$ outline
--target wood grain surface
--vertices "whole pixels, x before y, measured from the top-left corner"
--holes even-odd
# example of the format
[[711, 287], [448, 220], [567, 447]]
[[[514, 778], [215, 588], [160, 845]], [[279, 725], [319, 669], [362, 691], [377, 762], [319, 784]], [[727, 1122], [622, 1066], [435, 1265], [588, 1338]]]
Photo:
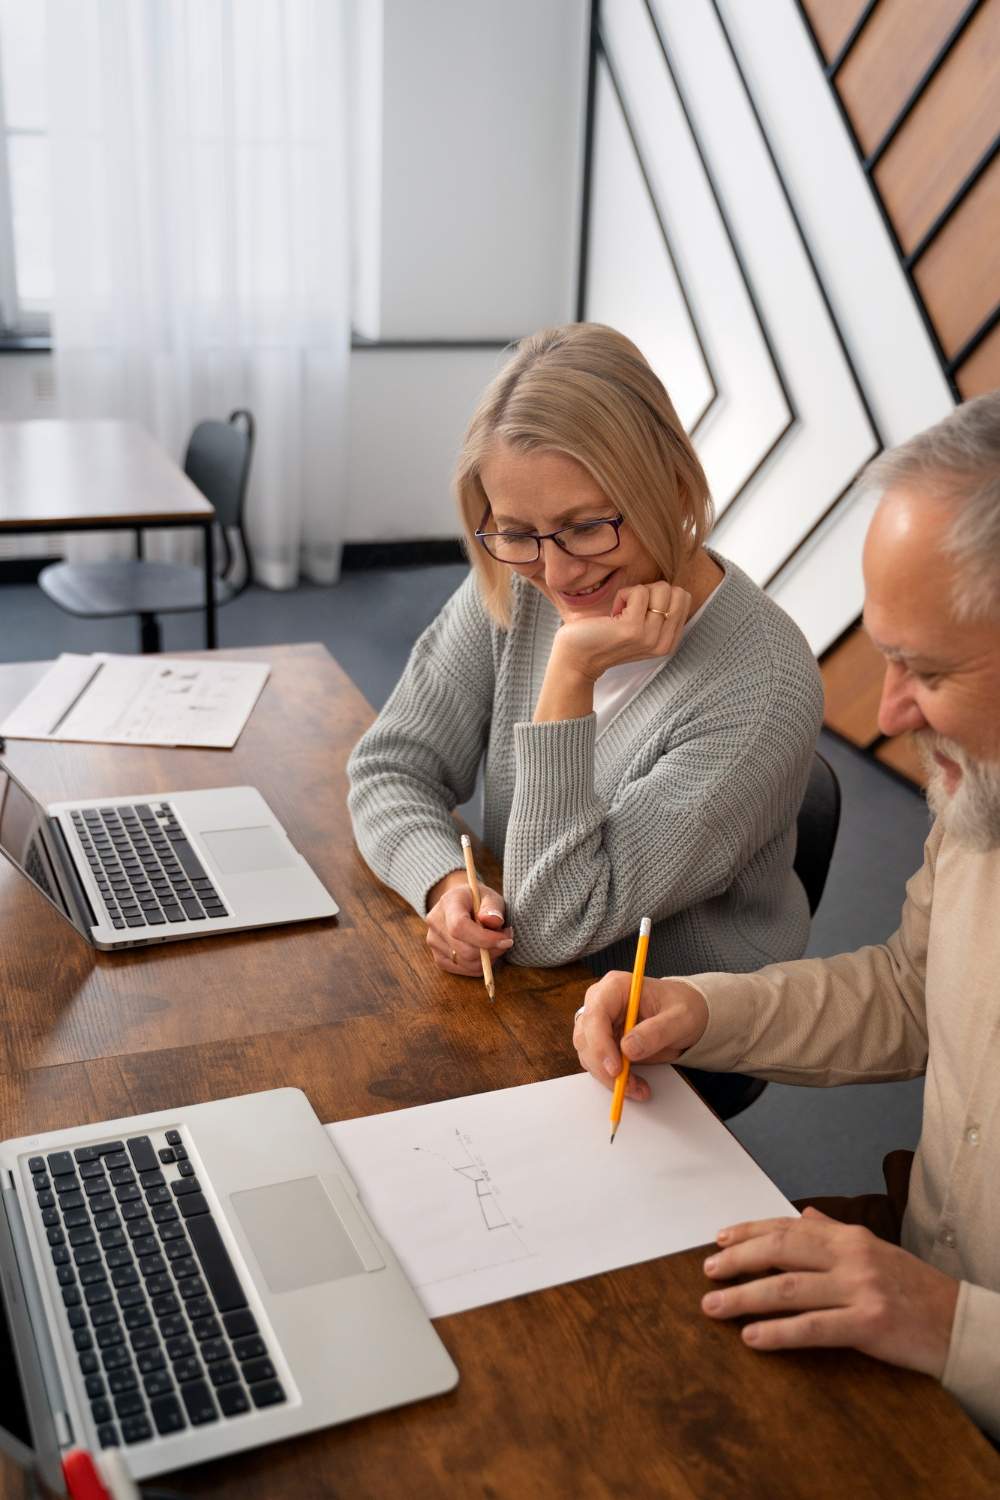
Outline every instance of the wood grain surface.
[[[343, 909], [335, 920], [111, 955], [92, 952], [17, 874], [0, 868], [0, 984], [6, 1016], [0, 1046], [0, 1119], [8, 1136], [288, 1084], [302, 1086], [322, 1120], [344, 1118], [575, 1072], [569, 1022], [588, 981], [582, 967], [545, 971], [498, 965], [496, 1008], [488, 1006], [479, 981], [443, 975], [428, 961], [422, 921], [370, 874], [354, 850], [345, 803], [347, 754], [373, 712], [321, 646], [292, 646], [218, 653], [271, 663], [273, 675], [233, 752], [9, 743], [11, 767], [45, 799], [256, 784]], [[450, 1395], [169, 1477], [169, 1486], [186, 1494], [251, 1500], [466, 1496], [490, 1497], [787, 1497], [984, 1496], [1000, 1489], [1000, 1459], [950, 1398], [934, 1382], [840, 1351], [761, 1357], [742, 1346], [735, 1327], [712, 1324], [699, 1312], [702, 1252], [694, 1251], [438, 1321], [439, 1330], [462, 1375]], [[36, 665], [0, 668], [0, 716], [42, 670]], [[8, 1467], [3, 1497], [21, 1496], [20, 1479]]]

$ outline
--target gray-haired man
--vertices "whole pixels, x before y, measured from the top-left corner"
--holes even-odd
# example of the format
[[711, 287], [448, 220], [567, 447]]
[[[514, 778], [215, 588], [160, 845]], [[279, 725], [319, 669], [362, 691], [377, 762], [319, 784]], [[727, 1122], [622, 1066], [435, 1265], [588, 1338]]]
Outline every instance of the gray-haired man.
[[[940, 424], [874, 462], [867, 479], [883, 493], [865, 544], [866, 628], [887, 661], [879, 721], [886, 735], [912, 731], [929, 773], [928, 801], [937, 818], [926, 843], [924, 864], [908, 883], [900, 927], [886, 943], [832, 958], [773, 965], [753, 975], [709, 975], [646, 981], [638, 1025], [622, 1045], [633, 1062], [683, 1061], [703, 1069], [736, 1070], [782, 1081], [823, 1086], [927, 1076], [921, 1142], [914, 1158], [899, 1245], [808, 1208], [801, 1219], [737, 1225], [722, 1230], [704, 1269], [712, 1279], [759, 1278], [709, 1292], [701, 1305], [712, 1318], [749, 1317], [741, 1337], [756, 1350], [841, 1344], [938, 1377], [993, 1436], [1000, 1436], [1000, 919], [1000, 391], [961, 406]], [[620, 1067], [619, 1032], [630, 976], [612, 973], [590, 988], [573, 1036], [584, 1067], [609, 1087]], [[632, 1072], [629, 1093], [638, 1101], [648, 1096], [648, 1083]]]

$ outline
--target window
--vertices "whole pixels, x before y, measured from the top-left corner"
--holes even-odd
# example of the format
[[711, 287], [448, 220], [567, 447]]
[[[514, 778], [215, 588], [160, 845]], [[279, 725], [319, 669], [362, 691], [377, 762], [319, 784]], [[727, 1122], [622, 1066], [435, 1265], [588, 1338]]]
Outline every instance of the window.
[[0, 337], [46, 334], [49, 330], [52, 284], [48, 117], [45, 72], [44, 39], [46, 5], [43, 0], [0, 0]]

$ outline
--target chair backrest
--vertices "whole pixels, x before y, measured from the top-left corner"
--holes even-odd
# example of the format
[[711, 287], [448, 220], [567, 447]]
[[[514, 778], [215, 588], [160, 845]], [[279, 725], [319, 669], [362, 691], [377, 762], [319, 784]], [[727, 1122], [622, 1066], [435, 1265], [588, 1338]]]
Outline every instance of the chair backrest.
[[245, 582], [249, 581], [252, 565], [249, 548], [243, 528], [243, 511], [255, 436], [255, 424], [251, 413], [243, 408], [231, 412], [227, 421], [205, 420], [196, 425], [189, 441], [184, 464], [185, 473], [214, 507], [223, 543], [222, 573], [227, 575], [234, 566], [230, 533], [237, 533], [245, 561]]
[[797, 843], [794, 868], [806, 891], [811, 915], [817, 910], [825, 885], [839, 826], [841, 806], [841, 793], [835, 771], [817, 751], [814, 756], [804, 799], [797, 818]]

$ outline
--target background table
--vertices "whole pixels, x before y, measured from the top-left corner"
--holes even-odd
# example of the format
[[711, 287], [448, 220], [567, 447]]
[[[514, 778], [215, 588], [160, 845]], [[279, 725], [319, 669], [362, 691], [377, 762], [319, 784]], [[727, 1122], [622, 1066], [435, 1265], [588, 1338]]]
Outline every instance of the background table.
[[[345, 1118], [575, 1072], [570, 1021], [588, 979], [582, 967], [546, 971], [498, 966], [496, 1007], [489, 1007], [479, 983], [442, 974], [428, 960], [422, 922], [371, 875], [354, 849], [345, 802], [347, 753], [373, 717], [370, 707], [321, 646], [294, 646], [222, 653], [230, 658], [271, 661], [273, 676], [232, 752], [8, 742], [9, 764], [45, 799], [149, 793], [250, 782], [256, 784], [342, 907], [339, 919], [108, 955], [93, 951], [0, 859], [0, 985], [5, 1011], [0, 1043], [0, 1117], [5, 1137], [284, 1085], [302, 1086], [322, 1120]], [[1000, 1492], [1000, 1459], [948, 1395], [931, 1381], [838, 1350], [763, 1356], [744, 1348], [734, 1327], [711, 1323], [699, 1312], [702, 1252], [694, 1251], [440, 1320], [438, 1328], [462, 1375], [454, 1394], [172, 1476], [171, 1487], [190, 1494], [246, 1500], [467, 1496], [516, 1497], [790, 1497], [983, 1496]], [[44, 664], [0, 667], [0, 716], [38, 679]]]
[[205, 583], [205, 644], [210, 648], [216, 644], [213, 543], [214, 507], [145, 430], [130, 422], [109, 420], [0, 421], [0, 532], [27, 533], [85, 530], [137, 530], [164, 527], [197, 526], [202, 530]]

